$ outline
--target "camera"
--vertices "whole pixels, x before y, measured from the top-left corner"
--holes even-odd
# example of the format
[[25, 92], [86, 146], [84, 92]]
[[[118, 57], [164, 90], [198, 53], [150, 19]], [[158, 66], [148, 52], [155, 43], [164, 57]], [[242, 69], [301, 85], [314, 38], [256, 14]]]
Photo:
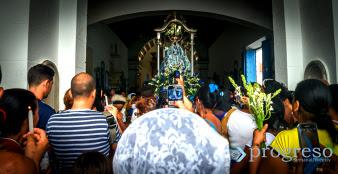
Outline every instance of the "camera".
[[168, 102], [169, 106], [173, 106], [174, 102], [175, 101], [179, 101], [183, 100], [183, 90], [181, 86], [179, 85], [169, 85], [167, 90], [167, 94]]

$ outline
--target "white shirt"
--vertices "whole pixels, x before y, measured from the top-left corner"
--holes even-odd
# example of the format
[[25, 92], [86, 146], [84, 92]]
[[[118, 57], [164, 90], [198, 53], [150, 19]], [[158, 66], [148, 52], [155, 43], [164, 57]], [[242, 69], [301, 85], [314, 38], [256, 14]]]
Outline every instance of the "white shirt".
[[247, 143], [252, 141], [253, 133], [256, 128], [257, 128], [254, 117], [250, 114], [243, 112], [239, 110], [235, 110], [231, 115], [228, 121], [227, 125], [228, 133], [229, 137], [230, 147], [234, 148], [239, 147], [243, 149]]

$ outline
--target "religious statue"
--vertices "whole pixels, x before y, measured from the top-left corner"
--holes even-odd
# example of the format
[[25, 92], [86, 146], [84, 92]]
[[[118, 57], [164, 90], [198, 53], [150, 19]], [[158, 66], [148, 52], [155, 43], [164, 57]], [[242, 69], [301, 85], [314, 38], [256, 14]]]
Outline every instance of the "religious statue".
[[173, 44], [170, 47], [166, 47], [164, 50], [164, 58], [161, 64], [161, 72], [165, 72], [165, 70], [166, 68], [179, 70], [180, 72], [184, 74], [185, 72], [190, 71], [190, 62], [183, 49], [181, 45], [177, 43], [171, 43]]
[[[178, 71], [179, 71], [180, 76], [184, 78], [184, 89], [187, 96], [193, 98], [199, 87], [200, 87], [198, 75], [194, 74], [194, 51], [193, 47], [194, 43], [193, 39], [197, 30], [188, 28], [183, 21], [177, 19], [175, 13], [173, 17], [170, 21], [168, 17], [168, 19], [162, 27], [154, 30], [157, 32], [157, 75], [151, 80], [150, 84], [155, 86], [155, 93], [158, 97], [163, 89], [167, 89], [169, 85], [172, 85], [173, 81], [173, 74]], [[185, 40], [190, 38], [190, 42], [188, 42], [190, 47], [190, 61], [186, 53], [186, 49], [184, 49], [179, 43], [186, 43]], [[161, 45], [164, 45], [163, 50], [163, 59], [160, 63], [160, 51]], [[170, 47], [165, 47], [166, 44]], [[161, 34], [162, 36], [163, 39], [161, 39]]]

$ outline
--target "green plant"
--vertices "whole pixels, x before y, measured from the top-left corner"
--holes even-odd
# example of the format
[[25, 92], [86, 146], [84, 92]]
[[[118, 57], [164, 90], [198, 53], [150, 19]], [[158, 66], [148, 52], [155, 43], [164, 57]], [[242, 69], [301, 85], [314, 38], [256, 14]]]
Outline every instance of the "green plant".
[[[263, 122], [271, 117], [271, 111], [273, 110], [272, 103], [272, 99], [278, 95], [281, 91], [281, 89], [279, 89], [272, 94], [271, 93], [267, 94], [263, 91], [259, 84], [255, 83], [253, 84], [247, 83], [246, 79], [244, 75], [240, 75], [243, 83], [243, 87], [245, 88], [248, 99], [248, 104], [250, 112], [254, 115], [257, 126], [257, 127], [260, 131], [263, 127]], [[241, 98], [244, 97], [240, 87], [239, 87], [231, 77], [229, 77], [229, 81], [233, 86], [238, 94], [239, 94]]]
[[[181, 68], [180, 66], [175, 66], [171, 68], [166, 68], [165, 71], [160, 73], [160, 75], [156, 75], [150, 82], [150, 84], [155, 86], [155, 94], [159, 96], [161, 89], [163, 89], [167, 87], [171, 84], [173, 84], [172, 80], [174, 80], [171, 77], [174, 72], [178, 70], [179, 72]], [[196, 96], [195, 95], [197, 91], [201, 86], [199, 82], [200, 80], [197, 75], [193, 76], [192, 77], [189, 71], [183, 71], [185, 72], [180, 72], [181, 75], [184, 79], [184, 84], [185, 92], [188, 97], [192, 96]]]

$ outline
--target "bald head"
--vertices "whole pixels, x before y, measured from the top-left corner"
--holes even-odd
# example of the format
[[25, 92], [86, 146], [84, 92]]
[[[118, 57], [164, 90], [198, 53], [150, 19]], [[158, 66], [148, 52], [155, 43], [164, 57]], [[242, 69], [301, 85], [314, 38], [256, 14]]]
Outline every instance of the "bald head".
[[78, 97], [89, 97], [91, 93], [95, 90], [95, 82], [93, 78], [90, 74], [82, 72], [76, 75], [72, 78], [71, 85], [71, 90], [72, 96], [74, 99]]

